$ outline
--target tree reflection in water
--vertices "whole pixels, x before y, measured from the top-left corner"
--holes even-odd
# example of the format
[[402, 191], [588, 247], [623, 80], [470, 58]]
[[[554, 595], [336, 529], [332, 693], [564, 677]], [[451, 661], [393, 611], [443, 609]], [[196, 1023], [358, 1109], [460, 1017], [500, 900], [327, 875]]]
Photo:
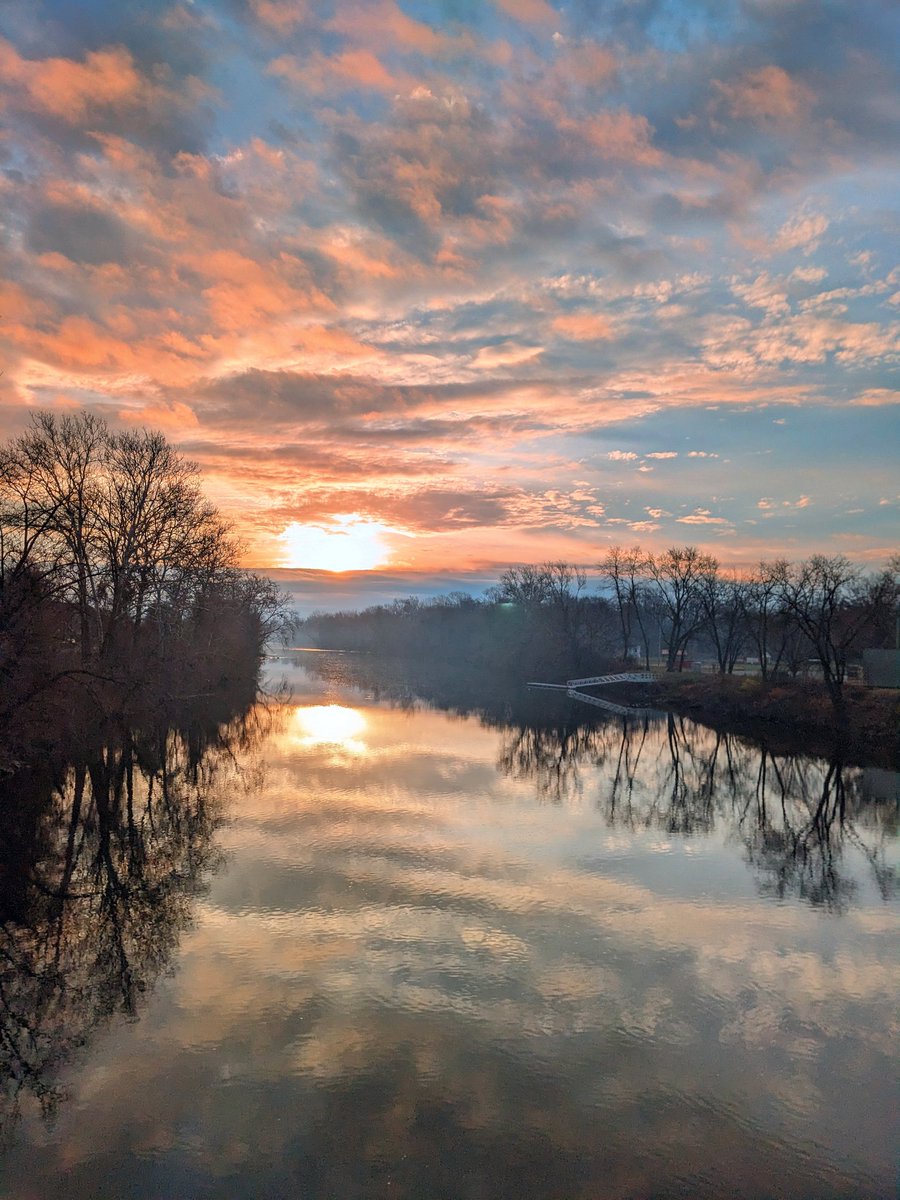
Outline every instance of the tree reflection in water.
[[170, 960], [206, 880], [219, 862], [213, 836], [222, 819], [222, 789], [240, 781], [237, 750], [247, 750], [257, 740], [266, 710], [258, 707], [197, 720], [182, 718], [111, 727], [99, 743], [34, 760], [0, 781], [0, 1070], [3, 1080], [0, 1127], [8, 1131], [27, 1096], [36, 1098], [46, 1115], [52, 1113], [60, 1098], [58, 1070], [91, 1035], [117, 1014], [130, 1019]]
[[[701, 836], [719, 825], [740, 840], [763, 893], [778, 899], [793, 897], [839, 912], [850, 906], [859, 884], [844, 852], [850, 847], [861, 855], [883, 898], [896, 894], [896, 870], [886, 862], [886, 844], [896, 839], [900, 806], [900, 775], [890, 771], [870, 771], [804, 753], [799, 746], [775, 749], [746, 735], [720, 732], [677, 715], [636, 710], [634, 716], [616, 717], [577, 707], [575, 702], [545, 692], [527, 691], [513, 674], [506, 679], [460, 661], [434, 661], [421, 665], [320, 653], [303, 658], [303, 669], [334, 682], [367, 688], [378, 698], [406, 708], [424, 702], [464, 717], [474, 716], [501, 736], [498, 770], [511, 777], [532, 779], [541, 802], [566, 803], [585, 798], [587, 778], [608, 823], [613, 827], [657, 830], [668, 835]], [[877, 775], [878, 787], [866, 782]]]
[[867, 794], [864, 771], [841, 763], [785, 752], [773, 753], [767, 746], [671, 715], [628, 717], [594, 723], [518, 724], [503, 727], [498, 767], [504, 774], [534, 779], [540, 799], [561, 804], [585, 796], [585, 768], [600, 768], [597, 802], [610, 826], [633, 830], [654, 829], [671, 836], [708, 834], [718, 823], [743, 842], [748, 862], [755, 868], [762, 892], [780, 900], [793, 896], [838, 912], [848, 908], [858, 885], [845, 866], [845, 849], [851, 845], [863, 855], [884, 900], [897, 890], [896, 872], [886, 861], [886, 845], [896, 834], [898, 803], [896, 784], [877, 795]]

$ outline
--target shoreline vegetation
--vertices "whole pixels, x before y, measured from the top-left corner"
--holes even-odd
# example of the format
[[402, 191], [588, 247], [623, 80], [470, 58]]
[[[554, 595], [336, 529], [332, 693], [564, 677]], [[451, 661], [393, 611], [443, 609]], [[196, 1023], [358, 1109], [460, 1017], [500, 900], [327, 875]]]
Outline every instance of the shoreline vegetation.
[[798, 740], [812, 753], [867, 761], [900, 770], [900, 691], [851, 685], [846, 690], [843, 720], [839, 723], [831, 700], [821, 681], [764, 681], [758, 676], [697, 675], [689, 673], [660, 676], [652, 685], [616, 685], [605, 690], [602, 695], [636, 708], [649, 706], [692, 718], [714, 729], [745, 734], [772, 744], [786, 743], [795, 748]]
[[286, 599], [270, 580], [239, 569], [239, 548], [228, 526], [201, 494], [197, 468], [175, 452], [160, 434], [142, 431], [114, 432], [96, 416], [39, 414], [23, 435], [0, 448], [0, 1068], [7, 1083], [0, 1101], [0, 1142], [14, 1127], [21, 1105], [35, 1103], [50, 1116], [64, 1094], [58, 1083], [60, 1068], [116, 1016], [134, 1018], [171, 960], [206, 882], [221, 857], [215, 836], [227, 810], [228, 794], [241, 786], [241, 758], [265, 733], [269, 709], [259, 690], [259, 669], [269, 643], [294, 625]]
[[460, 696], [467, 685], [511, 692], [531, 680], [551, 683], [608, 672], [651, 669], [660, 674], [654, 685], [619, 686], [602, 694], [632, 706], [665, 709], [689, 715], [713, 727], [802, 742], [812, 751], [872, 759], [884, 765], [900, 763], [900, 692], [856, 684], [864, 649], [889, 649], [894, 645], [900, 589], [900, 555], [882, 571], [866, 574], [842, 556], [815, 556], [796, 565], [783, 560], [763, 564], [746, 579], [723, 572], [715, 559], [689, 546], [672, 548], [659, 555], [614, 546], [598, 566], [600, 590], [589, 590], [587, 573], [579, 566], [558, 562], [510, 568], [482, 599], [458, 592], [427, 601], [410, 598], [356, 612], [315, 613], [298, 624], [303, 640], [312, 647], [363, 652], [384, 664], [396, 664], [427, 689], [430, 675], [440, 676], [449, 695]]
[[900, 554], [881, 571], [865, 573], [840, 555], [764, 562], [746, 578], [724, 571], [713, 557], [689, 545], [656, 553], [615, 546], [606, 551], [590, 582], [585, 568], [560, 561], [510, 567], [481, 599], [458, 591], [428, 602], [410, 598], [356, 612], [316, 613], [300, 622], [291, 615], [288, 599], [270, 580], [238, 568], [240, 548], [218, 511], [201, 496], [198, 468], [177, 454], [161, 434], [144, 430], [115, 432], [93, 413], [36, 413], [25, 433], [0, 448], [0, 772], [14, 769], [21, 748], [45, 729], [102, 728], [112, 720], [146, 718], [178, 701], [210, 700], [226, 688], [250, 695], [268, 644], [294, 630], [313, 646], [364, 651], [426, 671], [443, 662], [458, 667], [457, 695], [467, 686], [516, 689], [529, 680], [549, 682], [619, 670], [662, 668], [663, 678], [629, 696], [629, 703], [686, 712], [713, 726], [741, 724], [893, 760], [900, 757], [898, 693], [859, 688], [850, 680], [864, 649], [889, 650], [896, 642], [900, 595]]
[[14, 770], [28, 747], [50, 730], [63, 741], [80, 729], [93, 732], [126, 721], [148, 722], [175, 704], [202, 701], [215, 708], [222, 693], [239, 694], [244, 703], [256, 693], [257, 673], [269, 642], [293, 626], [287, 599], [270, 580], [238, 568], [240, 548], [227, 524], [201, 494], [198, 468], [178, 455], [161, 434], [145, 430], [113, 432], [103, 420], [87, 412], [63, 416], [37, 412], [25, 433], [0, 448], [0, 773]]

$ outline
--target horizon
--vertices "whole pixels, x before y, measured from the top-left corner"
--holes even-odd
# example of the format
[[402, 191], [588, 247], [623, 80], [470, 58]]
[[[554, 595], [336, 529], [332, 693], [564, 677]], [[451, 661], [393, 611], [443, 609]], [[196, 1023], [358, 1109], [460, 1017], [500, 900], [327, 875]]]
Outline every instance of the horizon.
[[289, 579], [299, 596], [365, 606], [401, 595], [485, 590], [507, 566], [553, 560], [595, 564], [611, 545], [698, 545], [730, 569], [747, 570], [760, 560], [840, 553], [866, 567], [880, 567], [897, 548], [900, 321], [897, 190], [900, 135], [900, 11], [881, 4], [655, 3], [441, 2], [437, 0], [176, 0], [165, 4], [9, 0], [0, 14], [0, 101], [7, 127], [0, 144], [0, 439], [20, 433], [35, 409], [97, 411], [115, 428], [156, 427], [201, 468], [204, 490], [246, 545], [245, 566]]

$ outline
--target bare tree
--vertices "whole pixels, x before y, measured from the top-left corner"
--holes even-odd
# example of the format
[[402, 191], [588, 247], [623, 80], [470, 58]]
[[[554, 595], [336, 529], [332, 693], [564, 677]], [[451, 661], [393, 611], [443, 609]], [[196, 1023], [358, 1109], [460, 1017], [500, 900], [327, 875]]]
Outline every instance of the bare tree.
[[726, 578], [719, 575], [716, 569], [707, 569], [700, 577], [700, 601], [704, 618], [704, 627], [715, 649], [718, 670], [722, 674], [733, 674], [736, 662], [746, 643], [747, 632], [744, 600], [748, 586], [735, 575]]
[[649, 651], [641, 608], [640, 575], [646, 564], [646, 558], [638, 545], [628, 549], [613, 544], [599, 565], [604, 577], [610, 582], [615, 598], [622, 639], [622, 659], [627, 662], [631, 652], [633, 625], [636, 620], [641, 630], [645, 659], [649, 668]]
[[671, 547], [659, 556], [648, 555], [647, 568], [655, 587], [655, 594], [669, 625], [667, 644], [667, 671], [680, 670], [683, 665], [688, 645], [703, 623], [704, 613], [701, 596], [704, 578], [718, 571], [718, 563], [712, 556], [701, 553], [695, 546]]
[[781, 621], [780, 586], [779, 582], [782, 572], [782, 564], [761, 561], [756, 571], [748, 580], [743, 599], [743, 604], [747, 622], [747, 629], [756, 649], [763, 680], [767, 680], [773, 670], [777, 670], [781, 656], [775, 650], [776, 630]]
[[527, 607], [533, 607], [545, 604], [549, 600], [551, 588], [551, 580], [545, 565], [526, 564], [521, 566], [511, 567], [501, 574], [499, 584], [488, 590], [489, 598], [495, 602], [520, 604]]
[[838, 716], [844, 712], [844, 686], [849, 653], [858, 645], [865, 631], [878, 623], [884, 613], [892, 611], [897, 604], [897, 586], [894, 574], [889, 570], [868, 579], [842, 555], [828, 557], [818, 555], [795, 566], [782, 563], [779, 572], [780, 599], [807, 639], [821, 667], [825, 684]]
[[39, 568], [46, 573], [51, 565], [58, 588], [72, 598], [77, 610], [82, 656], [87, 659], [97, 635], [96, 620], [99, 609], [97, 563], [95, 547], [100, 506], [99, 464], [107, 434], [106, 423], [88, 412], [59, 418], [43, 411], [33, 418], [31, 428], [8, 448], [7, 459], [15, 463], [18, 498], [18, 520], [34, 532], [27, 549], [29, 561], [39, 561]]
[[[26, 570], [76, 615], [82, 664], [116, 658], [121, 662], [140, 642], [146, 650], [153, 640], [162, 648], [170, 632], [203, 609], [213, 595], [221, 599], [225, 587], [234, 600], [237, 545], [215, 508], [202, 499], [196, 466], [184, 460], [160, 434], [144, 430], [113, 433], [101, 419], [89, 413], [61, 417], [40, 412], [25, 433], [0, 452], [0, 584], [9, 598], [11, 579]], [[243, 588], [242, 601], [252, 606], [260, 599], [256, 615], [265, 625], [268, 602]]]

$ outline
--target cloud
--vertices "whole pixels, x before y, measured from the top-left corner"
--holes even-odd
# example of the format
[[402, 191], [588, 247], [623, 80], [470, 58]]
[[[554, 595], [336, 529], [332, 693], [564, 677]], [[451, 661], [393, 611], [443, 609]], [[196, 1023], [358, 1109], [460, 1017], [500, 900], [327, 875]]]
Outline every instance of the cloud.
[[624, 109], [599, 112], [576, 124], [563, 123], [563, 131], [575, 133], [586, 142], [589, 147], [603, 158], [647, 166], [661, 165], [663, 161], [662, 153], [652, 145], [653, 130], [647, 118]]
[[709, 510], [704, 508], [696, 508], [692, 513], [685, 516], [676, 518], [678, 523], [694, 525], [704, 525], [729, 526], [733, 523], [724, 518], [719, 516], [713, 516]]
[[[812, 497], [803, 525], [831, 537], [817, 473], [840, 470], [849, 443], [867, 466], [848, 526], [869, 552], [888, 543], [876, 501], [890, 490], [884, 420], [897, 400], [891, 379], [900, 351], [897, 274], [888, 180], [900, 128], [886, 17], [875, 7], [817, 14], [814, 38], [801, 33], [810, 6], [755, 6], [746, 21], [702, 7], [687, 24], [663, 20], [663, 7], [525, 4], [414, 7], [391, 0], [337, 0], [326, 6], [291, 0], [212, 0], [164, 6], [58, 6], [48, 24], [20, 3], [0, 45], [0, 339], [0, 425], [15, 430], [35, 406], [98, 405], [124, 423], [156, 421], [201, 457], [216, 495], [254, 536], [308, 504], [327, 516], [329, 498], [348, 512], [413, 495], [443, 528], [427, 554], [476, 554], [581, 553], [607, 511], [627, 525], [637, 513], [687, 513], [687, 524], [711, 524], [709, 482], [727, 462], [733, 527], [768, 510], [793, 520], [797, 508], [756, 509], [757, 495]], [[701, 472], [658, 467], [677, 452], [680, 460], [710, 460]]]
[[137, 105], [154, 89], [137, 69], [131, 53], [123, 46], [105, 47], [89, 51], [81, 62], [59, 57], [34, 60], [21, 57], [9, 42], [0, 40], [0, 76], [22, 106], [44, 112], [69, 124], [78, 123], [93, 111]]
[[375, 46], [437, 57], [455, 51], [461, 52], [474, 49], [475, 41], [471, 36], [455, 36], [436, 30], [433, 26], [409, 16], [394, 0], [377, 0], [371, 3], [346, 5], [338, 8], [328, 22], [328, 29], [341, 34], [352, 42], [367, 46]]
[[[829, 219], [824, 213], [807, 213], [797, 214], [783, 225], [769, 247], [773, 253], [782, 253], [795, 249], [801, 249], [806, 255], [818, 248], [822, 237], [829, 227]], [[804, 281], [812, 281], [807, 273]]]
[[810, 506], [812, 502], [810, 497], [806, 495], [802, 495], [796, 500], [787, 500], [777, 501], [769, 497], [762, 497], [757, 503], [757, 508], [762, 511], [767, 515], [772, 515], [778, 508], [794, 510], [802, 510]]
[[809, 267], [797, 266], [790, 274], [789, 278], [800, 282], [813, 284], [821, 281], [827, 277], [827, 272], [824, 268], [818, 267]]
[[555, 9], [544, 0], [494, 0], [496, 7], [508, 16], [525, 23], [549, 25], [555, 25], [559, 20], [559, 15]]
[[888, 388], [869, 388], [852, 398], [851, 404], [863, 407], [875, 407], [900, 404], [900, 389]]
[[134, 252], [136, 243], [128, 226], [113, 213], [98, 207], [68, 203], [43, 205], [32, 211], [26, 236], [28, 248], [38, 254], [57, 253], [74, 262], [95, 265], [113, 262], [123, 262]]
[[404, 88], [409, 90], [415, 85], [410, 77], [392, 74], [370, 50], [350, 49], [336, 55], [327, 56], [318, 52], [304, 57], [285, 55], [274, 60], [268, 67], [268, 73], [286, 80], [292, 85], [314, 94], [326, 94], [331, 88], [371, 90], [393, 94]]
[[760, 124], [775, 123], [792, 123], [808, 113], [815, 100], [814, 93], [807, 85], [793, 78], [781, 66], [769, 65], [745, 73], [733, 82], [714, 80], [712, 85], [732, 117], [750, 120]]
[[310, 18], [310, 7], [306, 0], [249, 0], [251, 11], [256, 19], [280, 34], [289, 33]]
[[613, 335], [613, 328], [609, 319], [601, 314], [585, 312], [564, 314], [554, 318], [551, 326], [554, 331], [565, 338], [577, 341], [589, 341], [610, 339]]
[[187, 429], [199, 427], [199, 420], [194, 410], [182, 402], [175, 401], [169, 404], [151, 403], [139, 408], [121, 410], [118, 415], [123, 422], [140, 425], [148, 428], [173, 429], [180, 435]]
[[532, 361], [542, 353], [542, 347], [524, 346], [518, 345], [511, 341], [506, 341], [494, 345], [482, 347], [475, 356], [473, 365], [482, 369], [491, 369], [516, 366]]

